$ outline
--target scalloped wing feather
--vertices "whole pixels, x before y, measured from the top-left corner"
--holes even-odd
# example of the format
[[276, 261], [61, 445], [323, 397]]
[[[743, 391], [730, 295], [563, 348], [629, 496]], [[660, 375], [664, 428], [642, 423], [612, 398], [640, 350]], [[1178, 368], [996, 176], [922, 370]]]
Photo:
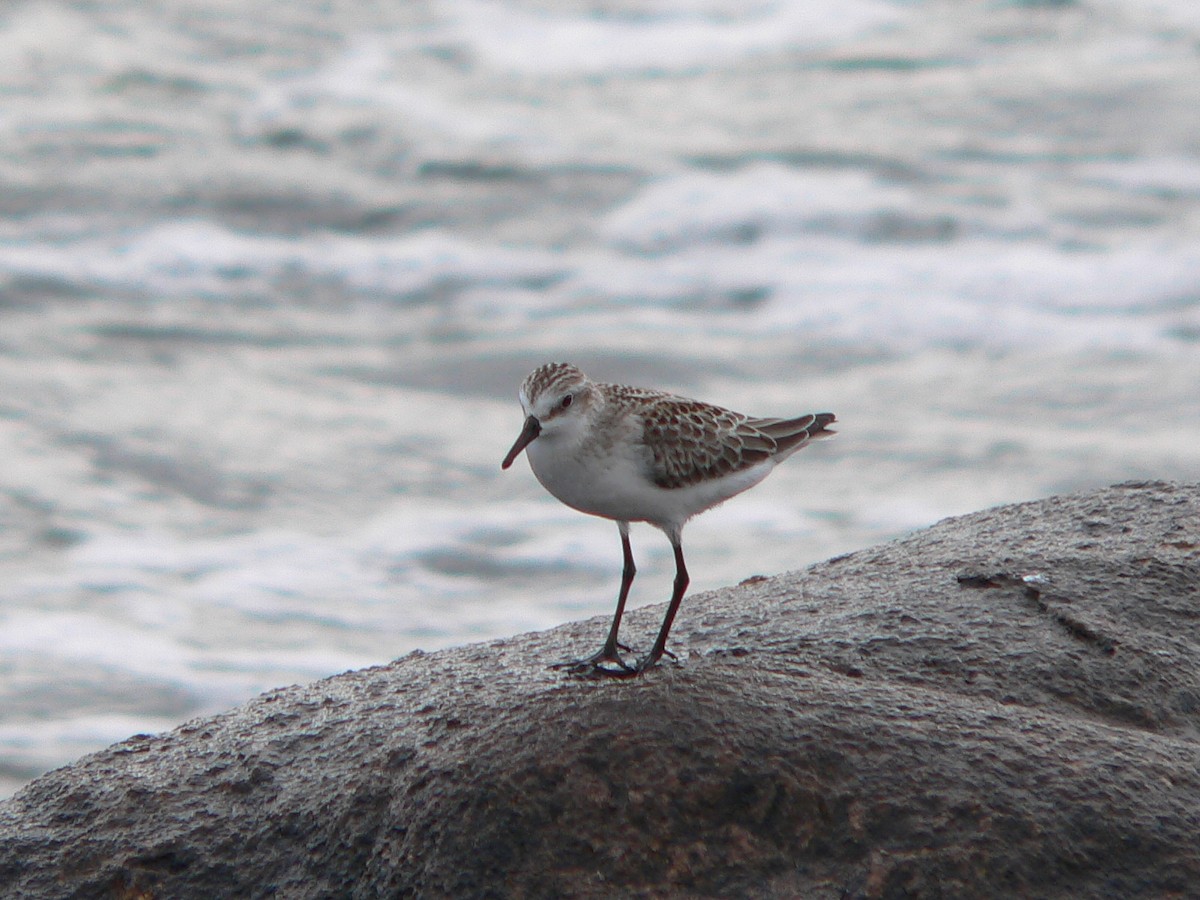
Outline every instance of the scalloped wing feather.
[[710, 404], [659, 392], [639, 389], [621, 388], [621, 400], [633, 406], [642, 419], [644, 444], [650, 454], [650, 476], [657, 486], [672, 489], [716, 479], [752, 467], [772, 458], [782, 459], [799, 449], [810, 440], [832, 434], [823, 427], [834, 420], [831, 414], [808, 415], [791, 419], [751, 417]]

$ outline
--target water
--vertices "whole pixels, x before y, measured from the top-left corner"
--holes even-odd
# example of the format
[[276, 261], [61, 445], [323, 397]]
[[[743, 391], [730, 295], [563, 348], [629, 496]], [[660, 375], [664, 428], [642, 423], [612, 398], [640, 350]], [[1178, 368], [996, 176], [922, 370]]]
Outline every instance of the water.
[[[657, 2], [258, 3], [248, 6], [117, 1], [101, 5], [34, 2], [7, 8], [0, 23], [0, 794], [93, 748], [233, 705], [262, 690], [399, 656], [611, 613], [620, 568], [616, 528], [558, 506], [520, 463], [504, 474], [498, 465], [521, 424], [514, 392], [526, 372], [546, 359], [570, 359], [601, 379], [662, 387], [765, 415], [833, 409], [841, 437], [805, 450], [757, 489], [691, 523], [686, 542], [696, 592], [803, 565], [981, 507], [1136, 478], [1196, 479], [1200, 461], [1200, 16], [1192, 0]], [[632, 603], [664, 601], [673, 572], [667, 541], [646, 527], [633, 531], [640, 572]]]

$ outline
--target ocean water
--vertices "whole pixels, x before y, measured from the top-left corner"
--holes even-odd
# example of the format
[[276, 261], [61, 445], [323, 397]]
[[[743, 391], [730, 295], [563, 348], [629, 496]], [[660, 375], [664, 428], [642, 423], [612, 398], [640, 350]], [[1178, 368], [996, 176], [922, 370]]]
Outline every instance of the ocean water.
[[[1195, 479], [1200, 467], [1200, 10], [1193, 0], [554, 0], [448, 0], [402, 3], [26, 2], [0, 12], [0, 796], [89, 750], [234, 705], [266, 689], [429, 650], [612, 613], [621, 562], [616, 528], [559, 506], [520, 463], [503, 473], [498, 464], [522, 424], [515, 391], [528, 370], [549, 359], [573, 360], [597, 378], [670, 389], [760, 415], [837, 412], [840, 437], [802, 451], [759, 487], [690, 523], [684, 538], [695, 592], [798, 567], [982, 507], [1140, 478]], [[635, 606], [667, 599], [673, 567], [665, 538], [635, 525]]]

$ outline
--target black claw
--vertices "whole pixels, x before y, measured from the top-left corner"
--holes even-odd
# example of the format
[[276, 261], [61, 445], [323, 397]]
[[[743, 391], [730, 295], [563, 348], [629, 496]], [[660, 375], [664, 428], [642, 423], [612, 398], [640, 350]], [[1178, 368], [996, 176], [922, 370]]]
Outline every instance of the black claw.
[[[637, 674], [638, 670], [624, 662], [616, 651], [605, 648], [592, 656], [584, 659], [566, 661], [551, 665], [550, 669], [565, 669], [568, 673], [588, 677], [628, 677]], [[619, 668], [613, 669], [601, 664], [611, 662]], [[617, 644], [619, 648], [628, 650], [623, 645]]]
[[671, 651], [664, 649], [656, 653], [653, 651], [649, 654], [638, 661], [635, 665], [636, 674], [641, 674], [659, 665], [662, 658], [665, 657], [669, 658], [673, 663], [678, 664], [678, 657]]

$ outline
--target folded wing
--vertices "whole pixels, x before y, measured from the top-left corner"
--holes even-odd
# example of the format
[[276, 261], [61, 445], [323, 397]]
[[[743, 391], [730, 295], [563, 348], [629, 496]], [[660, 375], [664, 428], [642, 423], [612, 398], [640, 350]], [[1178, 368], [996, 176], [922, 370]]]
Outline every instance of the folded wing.
[[657, 398], [655, 403], [643, 408], [643, 439], [651, 457], [651, 478], [662, 488], [678, 488], [721, 477], [759, 464], [769, 459], [781, 461], [810, 442], [834, 434], [826, 426], [836, 420], [831, 413], [811, 414], [790, 419], [750, 417], [703, 402], [667, 396]]

